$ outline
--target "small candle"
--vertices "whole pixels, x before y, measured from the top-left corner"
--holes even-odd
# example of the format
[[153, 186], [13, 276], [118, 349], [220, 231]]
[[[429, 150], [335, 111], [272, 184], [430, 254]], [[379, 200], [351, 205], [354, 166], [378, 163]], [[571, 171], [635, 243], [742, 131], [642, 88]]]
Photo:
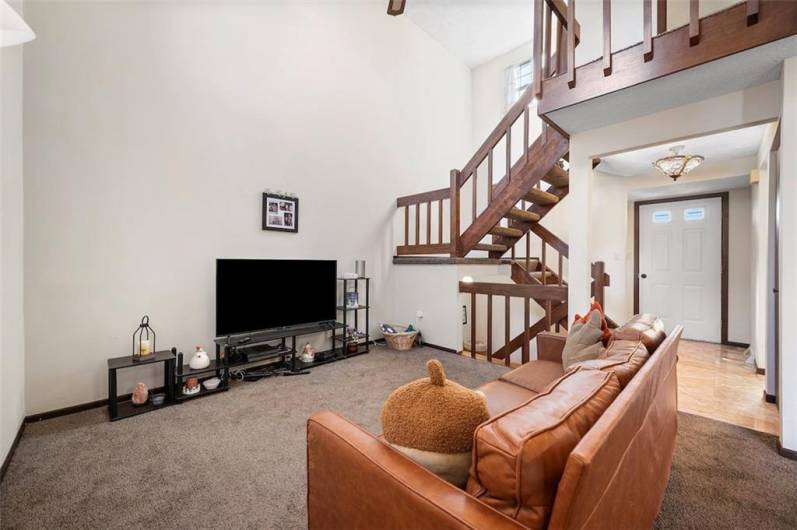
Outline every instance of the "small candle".
[[151, 352], [151, 347], [150, 340], [146, 339], [141, 339], [140, 344], [139, 352], [141, 356], [146, 356], [150, 354]]

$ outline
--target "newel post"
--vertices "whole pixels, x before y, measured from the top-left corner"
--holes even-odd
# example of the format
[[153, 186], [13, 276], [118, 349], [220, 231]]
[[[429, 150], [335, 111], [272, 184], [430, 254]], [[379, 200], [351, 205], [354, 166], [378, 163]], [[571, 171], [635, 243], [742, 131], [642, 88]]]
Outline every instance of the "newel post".
[[460, 194], [459, 181], [460, 171], [456, 169], [452, 169], [450, 173], [450, 219], [451, 241], [451, 249], [450, 251], [451, 257], [460, 257], [462, 253], [461, 251], [460, 230]]

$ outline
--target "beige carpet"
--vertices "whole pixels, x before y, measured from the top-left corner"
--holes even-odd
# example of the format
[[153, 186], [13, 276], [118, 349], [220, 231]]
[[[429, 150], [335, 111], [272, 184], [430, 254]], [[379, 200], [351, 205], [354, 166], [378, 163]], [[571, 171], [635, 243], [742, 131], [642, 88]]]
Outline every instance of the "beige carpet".
[[[332, 409], [375, 432], [379, 430], [378, 416], [382, 402], [397, 385], [425, 375], [424, 362], [434, 356], [443, 362], [450, 378], [472, 388], [497, 376], [504, 368], [424, 348], [399, 354], [378, 346], [371, 354], [314, 369], [311, 375], [268, 379], [240, 385], [225, 393], [113, 423], [107, 422], [103, 408], [29, 425], [0, 487], [0, 521], [2, 528], [305, 528], [305, 419], [317, 410]], [[684, 414], [670, 488], [658, 524], [658, 528], [797, 528], [796, 502], [797, 463], [780, 458], [774, 451], [774, 438]]]

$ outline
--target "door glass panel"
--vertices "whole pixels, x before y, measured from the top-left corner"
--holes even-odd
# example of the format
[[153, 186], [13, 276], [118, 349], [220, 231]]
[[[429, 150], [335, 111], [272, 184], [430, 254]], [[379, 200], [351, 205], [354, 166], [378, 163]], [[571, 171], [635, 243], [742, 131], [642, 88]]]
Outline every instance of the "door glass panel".
[[700, 207], [698, 208], [686, 208], [683, 213], [685, 221], [697, 221], [705, 219], [705, 208]]
[[652, 222], [658, 224], [663, 224], [670, 223], [672, 219], [672, 214], [670, 210], [663, 210], [661, 211], [657, 211], [653, 212], [652, 218]]

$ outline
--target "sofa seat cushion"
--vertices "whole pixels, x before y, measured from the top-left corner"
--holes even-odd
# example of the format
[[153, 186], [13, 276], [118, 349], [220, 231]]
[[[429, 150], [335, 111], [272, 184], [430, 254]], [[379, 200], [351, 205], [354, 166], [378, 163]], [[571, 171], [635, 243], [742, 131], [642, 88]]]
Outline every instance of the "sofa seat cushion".
[[615, 373], [622, 388], [626, 386], [650, 356], [647, 349], [641, 340], [614, 340], [604, 354], [602, 358], [577, 363], [576, 365], [586, 369], [597, 370]]
[[625, 324], [614, 331], [613, 336], [615, 340], [639, 340], [644, 344], [650, 354], [653, 354], [666, 337], [663, 321], [654, 315], [648, 314], [635, 315], [635, 316]]
[[537, 395], [537, 393], [515, 384], [509, 382], [498, 380], [494, 380], [478, 388], [478, 390], [484, 393], [487, 401], [488, 412], [491, 418], [496, 416], [508, 410], [513, 409], [522, 404], [527, 402], [532, 398]]
[[512, 383], [537, 393], [542, 393], [555, 381], [561, 377], [565, 372], [561, 362], [548, 361], [544, 360], [534, 360], [500, 376], [500, 380]]
[[568, 372], [558, 380], [544, 393], [539, 394], [526, 403], [492, 418], [478, 427], [474, 439], [474, 463], [471, 469], [467, 491], [492, 507], [532, 529], [546, 529], [554, 502], [558, 485], [570, 453], [621, 391], [616, 377], [613, 373], [578, 368]]

